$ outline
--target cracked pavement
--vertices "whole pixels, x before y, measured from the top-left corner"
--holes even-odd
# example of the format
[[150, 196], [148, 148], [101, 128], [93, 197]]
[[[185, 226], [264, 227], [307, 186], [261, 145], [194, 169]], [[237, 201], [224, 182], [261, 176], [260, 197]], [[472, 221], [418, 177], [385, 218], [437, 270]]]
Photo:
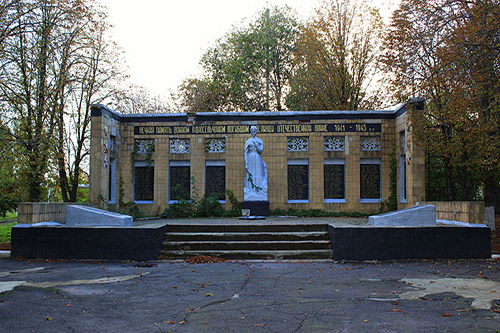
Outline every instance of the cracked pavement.
[[158, 332], [356, 332], [498, 332], [500, 325], [500, 262], [496, 260], [437, 260], [338, 263], [332, 261], [298, 262], [276, 261], [241, 261], [205, 264], [190, 264], [180, 261], [124, 262], [82, 262], [18, 261], [6, 259], [0, 261], [0, 319], [3, 331], [14, 332], [141, 332], [145, 331]]

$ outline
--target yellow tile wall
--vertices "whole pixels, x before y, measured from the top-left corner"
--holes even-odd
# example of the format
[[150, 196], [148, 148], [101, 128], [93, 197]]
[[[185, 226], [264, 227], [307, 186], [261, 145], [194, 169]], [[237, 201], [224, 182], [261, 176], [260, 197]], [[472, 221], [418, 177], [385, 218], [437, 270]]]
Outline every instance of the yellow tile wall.
[[[382, 201], [389, 197], [390, 171], [389, 154], [395, 145], [398, 157], [400, 155], [399, 132], [408, 125], [408, 112], [395, 119], [369, 120], [327, 120], [313, 121], [309, 123], [381, 123], [382, 133], [357, 133], [349, 132], [327, 133], [298, 133], [294, 134], [262, 133], [256, 135], [264, 141], [264, 151], [262, 156], [267, 165], [268, 177], [268, 195], [271, 209], [285, 209], [289, 208], [302, 209], [316, 208], [331, 211], [379, 212], [380, 203], [360, 203], [360, 158], [379, 158], [382, 162], [381, 174], [382, 190]], [[134, 135], [134, 126], [185, 126], [185, 123], [174, 123], [142, 122], [140, 123], [123, 123], [120, 127], [120, 149], [117, 155], [117, 187], [120, 176], [123, 182], [124, 202], [133, 202], [133, 157], [137, 160], [146, 158], [140, 154], [132, 155], [135, 138], [153, 138], [155, 142], [155, 151], [152, 157], [155, 169], [154, 204], [139, 204], [140, 209], [146, 214], [161, 212], [168, 206], [168, 197], [169, 191], [168, 176], [169, 160], [190, 160], [191, 175], [195, 180], [198, 193], [201, 197], [205, 190], [205, 161], [209, 159], [226, 160], [226, 187], [234, 192], [239, 201], [243, 201], [243, 180], [245, 175], [243, 150], [245, 141], [249, 138], [250, 134], [158, 135]], [[293, 204], [287, 201], [287, 161], [291, 158], [306, 158], [309, 162], [309, 203]], [[107, 169], [102, 167], [103, 151], [95, 148], [103, 138], [103, 117], [93, 117], [92, 122], [91, 199], [96, 202], [101, 194], [107, 197]], [[325, 158], [345, 158], [345, 203], [324, 203], [323, 167]], [[411, 142], [410, 152], [411, 162], [407, 169], [407, 188], [408, 204], [422, 200], [424, 185], [423, 170], [424, 154], [409, 131], [408, 137]], [[309, 152], [287, 152], [287, 136], [307, 136], [309, 140]], [[339, 152], [327, 152], [323, 150], [324, 136], [345, 136], [346, 150]], [[189, 154], [174, 154], [169, 152], [169, 138], [190, 138], [191, 150]], [[377, 135], [381, 137], [381, 151], [360, 151], [360, 136]], [[209, 153], [205, 151], [205, 142], [207, 138], [226, 138], [226, 153]], [[298, 121], [258, 121], [257, 124], [298, 124]], [[224, 125], [241, 125], [240, 122], [223, 121]], [[191, 195], [196, 193], [193, 187]], [[205, 124], [218, 124], [214, 122]]]

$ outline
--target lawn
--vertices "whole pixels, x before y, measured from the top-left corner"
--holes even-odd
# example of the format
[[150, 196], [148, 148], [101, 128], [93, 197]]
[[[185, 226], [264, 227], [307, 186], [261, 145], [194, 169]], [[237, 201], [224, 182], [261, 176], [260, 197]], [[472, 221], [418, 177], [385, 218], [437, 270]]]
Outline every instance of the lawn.
[[0, 224], [0, 243], [6, 243], [11, 241], [11, 229], [15, 224], [16, 226], [17, 222], [12, 222], [8, 223], [4, 223]]
[[10, 220], [18, 218], [17, 217], [17, 212], [13, 211], [7, 213], [5, 219], [0, 213], [0, 221], [6, 220]]

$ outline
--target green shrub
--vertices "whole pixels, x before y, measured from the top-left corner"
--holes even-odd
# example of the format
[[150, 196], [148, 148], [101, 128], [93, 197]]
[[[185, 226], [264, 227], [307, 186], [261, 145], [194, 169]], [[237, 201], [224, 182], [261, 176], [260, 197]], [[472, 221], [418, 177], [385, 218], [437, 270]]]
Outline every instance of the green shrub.
[[272, 210], [270, 215], [275, 216], [285, 216], [308, 217], [366, 217], [372, 214], [357, 212], [332, 212], [324, 211], [320, 209], [298, 210], [291, 208], [287, 210], [279, 209]]
[[196, 216], [203, 217], [219, 217], [223, 215], [224, 211], [221, 204], [217, 198], [221, 195], [214, 194], [209, 195], [204, 195], [200, 201], [195, 205]]
[[196, 216], [195, 215], [195, 205], [193, 201], [181, 199], [177, 202], [172, 204], [168, 207], [165, 210], [161, 217], [166, 218], [192, 217]]
[[112, 205], [108, 206], [108, 210], [122, 214], [131, 216], [134, 218], [140, 218], [145, 216], [141, 213], [141, 212], [137, 204], [130, 202], [128, 203], [122, 203], [122, 204], [118, 206], [116, 205]]

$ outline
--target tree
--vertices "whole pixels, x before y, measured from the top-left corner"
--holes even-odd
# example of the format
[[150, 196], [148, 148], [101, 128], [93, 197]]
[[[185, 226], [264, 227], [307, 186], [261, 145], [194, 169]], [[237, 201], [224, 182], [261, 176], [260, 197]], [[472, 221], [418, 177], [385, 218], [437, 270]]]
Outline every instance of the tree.
[[287, 98], [287, 107], [294, 110], [326, 110], [330, 109], [353, 110], [371, 106], [366, 91], [368, 86], [371, 82], [378, 66], [379, 53], [378, 51], [381, 40], [382, 26], [381, 18], [377, 10], [362, 2], [351, 0], [333, 0], [324, 2], [317, 11], [315, 17], [302, 29], [295, 54], [296, 68], [291, 85], [291, 91]]
[[115, 110], [122, 113], [165, 113], [172, 112], [173, 107], [171, 105], [168, 100], [163, 99], [161, 96], [156, 96], [144, 88], [142, 87], [131, 87], [120, 92], [113, 97]]
[[297, 19], [291, 14], [290, 8], [286, 7], [281, 8], [273, 7], [261, 12], [256, 20], [245, 27], [236, 29], [217, 42], [216, 46], [208, 50], [201, 60], [205, 73], [203, 79], [186, 80], [181, 87], [181, 99], [188, 108], [193, 108], [207, 107], [211, 110], [241, 111], [282, 110], [285, 92], [293, 67], [292, 57], [299, 26]]
[[223, 84], [218, 81], [212, 81], [209, 79], [203, 79], [191, 78], [183, 81], [179, 89], [180, 102], [182, 107], [191, 112], [211, 112], [224, 111], [224, 107], [226, 103], [227, 98]]
[[16, 155], [20, 156], [20, 182], [28, 187], [27, 201], [41, 201], [42, 185], [47, 183], [47, 174], [53, 169], [57, 170], [57, 180], [64, 200], [75, 200], [83, 162], [88, 154], [88, 144], [90, 120], [90, 105], [110, 97], [115, 91], [109, 83], [120, 74], [117, 68], [117, 55], [109, 50], [113, 48], [105, 40], [106, 27], [104, 14], [92, 0], [42, 0], [38, 1], [12, 0], [7, 12], [9, 18], [16, 18], [8, 22], [10, 34], [4, 36], [0, 61], [0, 102], [4, 111], [2, 117], [7, 126], [8, 135], [15, 144]]
[[41, 193], [40, 186], [44, 179], [44, 174], [47, 170], [49, 153], [54, 125], [54, 114], [49, 112], [51, 99], [46, 96], [56, 88], [49, 76], [49, 63], [53, 59], [52, 54], [56, 43], [55, 36], [59, 35], [57, 23], [62, 13], [58, 8], [47, 1], [42, 1], [38, 3], [31, 3], [27, 1], [15, 1], [10, 9], [12, 16], [16, 17], [14, 28], [15, 32], [4, 39], [0, 71], [0, 92], [2, 102], [8, 105], [7, 111], [4, 116], [11, 127], [8, 134], [13, 138], [18, 145], [16, 152], [23, 156], [23, 160], [21, 172], [28, 186], [28, 200], [39, 201]]
[[405, 0], [394, 14], [392, 26], [385, 43], [386, 51], [384, 61], [393, 78], [392, 85], [398, 96], [423, 95], [428, 101], [426, 113], [414, 113], [414, 129], [427, 150], [442, 161], [446, 183], [446, 197], [450, 200], [468, 200], [477, 198], [480, 194], [479, 186], [483, 188], [484, 201], [488, 204], [500, 205], [500, 153], [500, 113], [499, 102], [500, 80], [500, 20], [500, 4], [493, 0], [462, 1], [458, 0], [437, 0], [431, 1]]
[[57, 113], [56, 119], [57, 141], [54, 147], [58, 175], [57, 179], [63, 200], [73, 202], [77, 201], [77, 192], [85, 160], [90, 154], [89, 140], [90, 136], [91, 105], [103, 103], [121, 93], [121, 91], [116, 89], [117, 84], [123, 77], [119, 64], [119, 59], [115, 44], [106, 41], [105, 36], [108, 26], [104, 20], [106, 16], [96, 8], [90, 6], [85, 8], [84, 15], [79, 21], [79, 26], [73, 25], [74, 39], [68, 40], [60, 55], [59, 72], [65, 72], [64, 76], [57, 76], [60, 80], [60, 92], [57, 96], [58, 100], [55, 102]]
[[16, 169], [16, 161], [17, 159], [13, 149], [12, 142], [9, 138], [6, 126], [0, 122], [0, 154], [2, 157], [0, 160], [0, 213], [4, 218], [7, 212], [17, 209], [17, 205], [21, 200], [20, 188], [18, 186], [18, 179]]

